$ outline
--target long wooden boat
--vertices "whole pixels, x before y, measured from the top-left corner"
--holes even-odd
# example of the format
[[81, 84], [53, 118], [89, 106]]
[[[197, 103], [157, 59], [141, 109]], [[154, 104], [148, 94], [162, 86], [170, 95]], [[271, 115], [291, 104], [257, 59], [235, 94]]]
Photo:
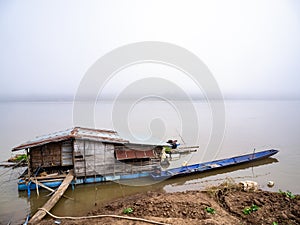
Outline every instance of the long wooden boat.
[[162, 180], [174, 177], [181, 176], [185, 176], [197, 173], [201, 173], [207, 171], [232, 166], [255, 161], [262, 159], [267, 158], [279, 152], [277, 151], [279, 150], [270, 149], [272, 150], [267, 150], [263, 151], [234, 157], [223, 159], [206, 162], [197, 164], [182, 166], [183, 167], [174, 168], [162, 171], [160, 170], [156, 170], [155, 172], [151, 173], [151, 177], [155, 180]]

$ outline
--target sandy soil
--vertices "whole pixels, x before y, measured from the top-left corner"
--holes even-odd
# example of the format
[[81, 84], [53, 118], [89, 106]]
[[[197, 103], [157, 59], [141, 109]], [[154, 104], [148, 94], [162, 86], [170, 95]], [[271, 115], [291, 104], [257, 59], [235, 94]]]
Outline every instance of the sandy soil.
[[[123, 209], [130, 208], [134, 211], [127, 216], [143, 218], [163, 223], [176, 225], [183, 224], [187, 224], [191, 225], [195, 224], [220, 225], [236, 224], [275, 225], [291, 225], [300, 224], [300, 195], [288, 196], [283, 193], [274, 193], [260, 190], [253, 192], [243, 192], [238, 185], [230, 184], [223, 184], [217, 187], [212, 187], [203, 191], [191, 191], [175, 193], [163, 193], [149, 192], [146, 194], [139, 194], [116, 200], [97, 209], [89, 213], [89, 215], [108, 214], [120, 215], [124, 216]], [[114, 218], [96, 218], [98, 219], [66, 220], [60, 220], [62, 224], [113, 224], [117, 225], [126, 224], [148, 224], [150, 223]], [[53, 219], [44, 220], [40, 223], [45, 225], [54, 224]], [[245, 209], [253, 206], [248, 215], [244, 213]]]

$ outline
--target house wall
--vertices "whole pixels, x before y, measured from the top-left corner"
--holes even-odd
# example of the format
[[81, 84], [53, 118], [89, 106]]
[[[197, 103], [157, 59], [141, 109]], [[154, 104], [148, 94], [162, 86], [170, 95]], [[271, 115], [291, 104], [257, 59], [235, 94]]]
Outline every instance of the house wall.
[[121, 149], [122, 146], [115, 144], [105, 143], [87, 140], [78, 139], [74, 141], [74, 171], [76, 176], [81, 177], [85, 176], [106, 175], [118, 175], [132, 173], [136, 173], [144, 171], [151, 171], [154, 164], [158, 165], [160, 160], [154, 159], [147, 161], [128, 162], [126, 163], [116, 160], [114, 153], [115, 149]]
[[30, 166], [32, 171], [33, 171], [39, 167], [47, 167], [68, 166], [72, 166], [73, 164], [73, 147], [72, 140], [66, 140], [68, 141], [58, 142], [54, 142], [50, 143], [40, 146], [34, 147], [30, 149]]
[[70, 140], [68, 141], [62, 142], [61, 147], [61, 162], [62, 166], [69, 166], [73, 165], [73, 145], [72, 140]]
[[114, 145], [105, 143], [87, 140], [79, 140], [74, 140], [74, 169], [76, 176], [90, 176], [98, 174], [105, 174], [109, 172], [113, 171], [112, 168], [115, 161], [114, 156]]
[[44, 167], [61, 166], [61, 144], [62, 143], [59, 142], [55, 143], [51, 143], [41, 146], [34, 147], [30, 149], [30, 165], [32, 170], [34, 170], [39, 167]]

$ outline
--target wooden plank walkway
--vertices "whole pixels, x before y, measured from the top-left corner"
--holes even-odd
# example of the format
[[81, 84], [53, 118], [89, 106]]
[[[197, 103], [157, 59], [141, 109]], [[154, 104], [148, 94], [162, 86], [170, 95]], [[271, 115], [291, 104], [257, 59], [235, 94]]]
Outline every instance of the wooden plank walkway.
[[[73, 170], [71, 170], [62, 183], [57, 190], [45, 204], [42, 208], [47, 209], [45, 210], [50, 211], [55, 205], [63, 195], [64, 193], [67, 189], [69, 185], [72, 181], [74, 177]], [[29, 224], [37, 224], [46, 214], [47, 213], [43, 210], [39, 209], [29, 221]]]

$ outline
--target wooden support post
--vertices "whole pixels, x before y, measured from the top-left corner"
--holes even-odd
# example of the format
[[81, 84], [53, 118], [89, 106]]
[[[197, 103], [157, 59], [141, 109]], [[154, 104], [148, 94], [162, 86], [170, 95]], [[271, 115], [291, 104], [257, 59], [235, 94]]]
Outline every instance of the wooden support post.
[[32, 177], [31, 176], [30, 169], [30, 156], [29, 151], [30, 151], [28, 147], [26, 150], [27, 159], [28, 169], [28, 178]]
[[[36, 184], [36, 190], [38, 197], [39, 195], [39, 191], [38, 184]], [[35, 180], [37, 183], [37, 178], [35, 176]]]
[[32, 178], [30, 178], [31, 181], [37, 185], [38, 185], [50, 191], [50, 192], [54, 192], [56, 191], [48, 187], [43, 184]]
[[[40, 186], [44, 188], [52, 193], [56, 191], [55, 190], [51, 188], [46, 186], [42, 183], [32, 178], [29, 179], [38, 186]], [[74, 199], [68, 196], [64, 195], [62, 196], [68, 199], [73, 200], [74, 200]]]
[[[45, 210], [50, 211], [55, 205], [63, 195], [64, 193], [67, 189], [69, 185], [72, 181], [74, 177], [73, 172], [73, 170], [71, 170], [57, 190], [45, 204], [42, 208], [47, 209]], [[39, 209], [30, 220], [29, 223], [30, 224], [37, 224], [46, 214], [47, 213], [43, 210]]]

